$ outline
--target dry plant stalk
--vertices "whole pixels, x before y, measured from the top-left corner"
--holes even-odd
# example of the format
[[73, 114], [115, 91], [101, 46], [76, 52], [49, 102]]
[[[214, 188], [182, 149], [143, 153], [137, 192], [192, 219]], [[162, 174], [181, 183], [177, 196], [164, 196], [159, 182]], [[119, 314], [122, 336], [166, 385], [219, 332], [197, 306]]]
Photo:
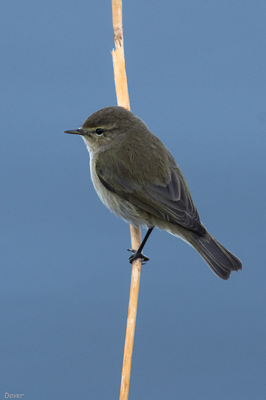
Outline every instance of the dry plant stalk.
[[[138, 298], [141, 270], [141, 260], [139, 259], [132, 263], [131, 283], [130, 290], [128, 312], [126, 332], [124, 351], [123, 363], [121, 379], [120, 396], [119, 400], [127, 400], [129, 391], [132, 358], [136, 319]], [[122, 0], [112, 0], [113, 28], [114, 33], [115, 49], [112, 53], [117, 101], [118, 105], [130, 110], [129, 96], [128, 91], [125, 63], [123, 38], [122, 17]], [[141, 234], [140, 230], [130, 225], [131, 243], [133, 249], [138, 249], [141, 242]]]

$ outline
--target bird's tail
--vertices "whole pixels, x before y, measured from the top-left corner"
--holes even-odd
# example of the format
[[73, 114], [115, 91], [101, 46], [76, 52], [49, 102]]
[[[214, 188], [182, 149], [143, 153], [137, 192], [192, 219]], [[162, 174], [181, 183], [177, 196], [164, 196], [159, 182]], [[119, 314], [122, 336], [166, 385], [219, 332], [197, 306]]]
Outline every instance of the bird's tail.
[[223, 246], [207, 231], [205, 235], [201, 236], [195, 233], [193, 233], [187, 237], [188, 242], [194, 247], [210, 267], [216, 275], [225, 280], [229, 278], [231, 271], [236, 271], [242, 269], [242, 264], [240, 260]]

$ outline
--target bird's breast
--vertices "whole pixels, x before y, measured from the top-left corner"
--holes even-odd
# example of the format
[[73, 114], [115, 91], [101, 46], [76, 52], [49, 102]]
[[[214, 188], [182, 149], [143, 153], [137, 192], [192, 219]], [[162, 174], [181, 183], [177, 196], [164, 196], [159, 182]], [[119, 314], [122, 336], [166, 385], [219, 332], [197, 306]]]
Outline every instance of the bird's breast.
[[101, 182], [96, 172], [96, 157], [91, 155], [90, 164], [91, 179], [97, 194], [105, 206], [113, 213], [136, 227], [147, 227], [152, 226], [151, 221], [151, 216], [145, 211], [136, 206], [132, 203], [124, 199], [115, 193], [108, 190]]

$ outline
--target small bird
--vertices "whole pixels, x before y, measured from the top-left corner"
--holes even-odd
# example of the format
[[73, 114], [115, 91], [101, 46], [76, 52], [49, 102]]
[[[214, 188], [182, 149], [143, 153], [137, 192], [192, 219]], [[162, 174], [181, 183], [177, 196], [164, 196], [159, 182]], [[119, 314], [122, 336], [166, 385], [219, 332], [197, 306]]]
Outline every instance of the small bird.
[[65, 131], [65, 133], [81, 135], [90, 154], [90, 164], [91, 178], [95, 189], [99, 197], [109, 210], [134, 226], [149, 228], [139, 248], [131, 252], [130, 263], [139, 258], [143, 261], [150, 260], [141, 253], [144, 246], [154, 227], [165, 230], [175, 236], [179, 237], [195, 248], [217, 276], [225, 280], [229, 278], [231, 271], [242, 269], [242, 265], [239, 259], [219, 243], [207, 230], [201, 222], [186, 182], [178, 166], [173, 157], [158, 137], [151, 133], [145, 123], [131, 112], [122, 107], [112, 106], [101, 109], [90, 116], [79, 129]]

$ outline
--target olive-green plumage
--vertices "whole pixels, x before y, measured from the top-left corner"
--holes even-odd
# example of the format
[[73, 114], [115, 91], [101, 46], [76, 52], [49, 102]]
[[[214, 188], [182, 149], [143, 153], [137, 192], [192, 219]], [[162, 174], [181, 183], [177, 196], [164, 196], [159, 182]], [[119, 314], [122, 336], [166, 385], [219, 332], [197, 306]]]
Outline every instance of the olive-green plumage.
[[242, 268], [241, 261], [230, 252], [211, 236], [201, 222], [186, 182], [179, 168], [171, 154], [159, 139], [151, 133], [145, 124], [130, 112], [121, 107], [107, 107], [92, 114], [79, 129], [65, 132], [81, 134], [90, 154], [91, 176], [95, 189], [103, 203], [118, 216], [137, 227], [143, 226], [150, 228], [155, 226], [183, 239], [195, 248], [216, 274], [223, 279], [228, 279], [232, 270], [236, 271]]

